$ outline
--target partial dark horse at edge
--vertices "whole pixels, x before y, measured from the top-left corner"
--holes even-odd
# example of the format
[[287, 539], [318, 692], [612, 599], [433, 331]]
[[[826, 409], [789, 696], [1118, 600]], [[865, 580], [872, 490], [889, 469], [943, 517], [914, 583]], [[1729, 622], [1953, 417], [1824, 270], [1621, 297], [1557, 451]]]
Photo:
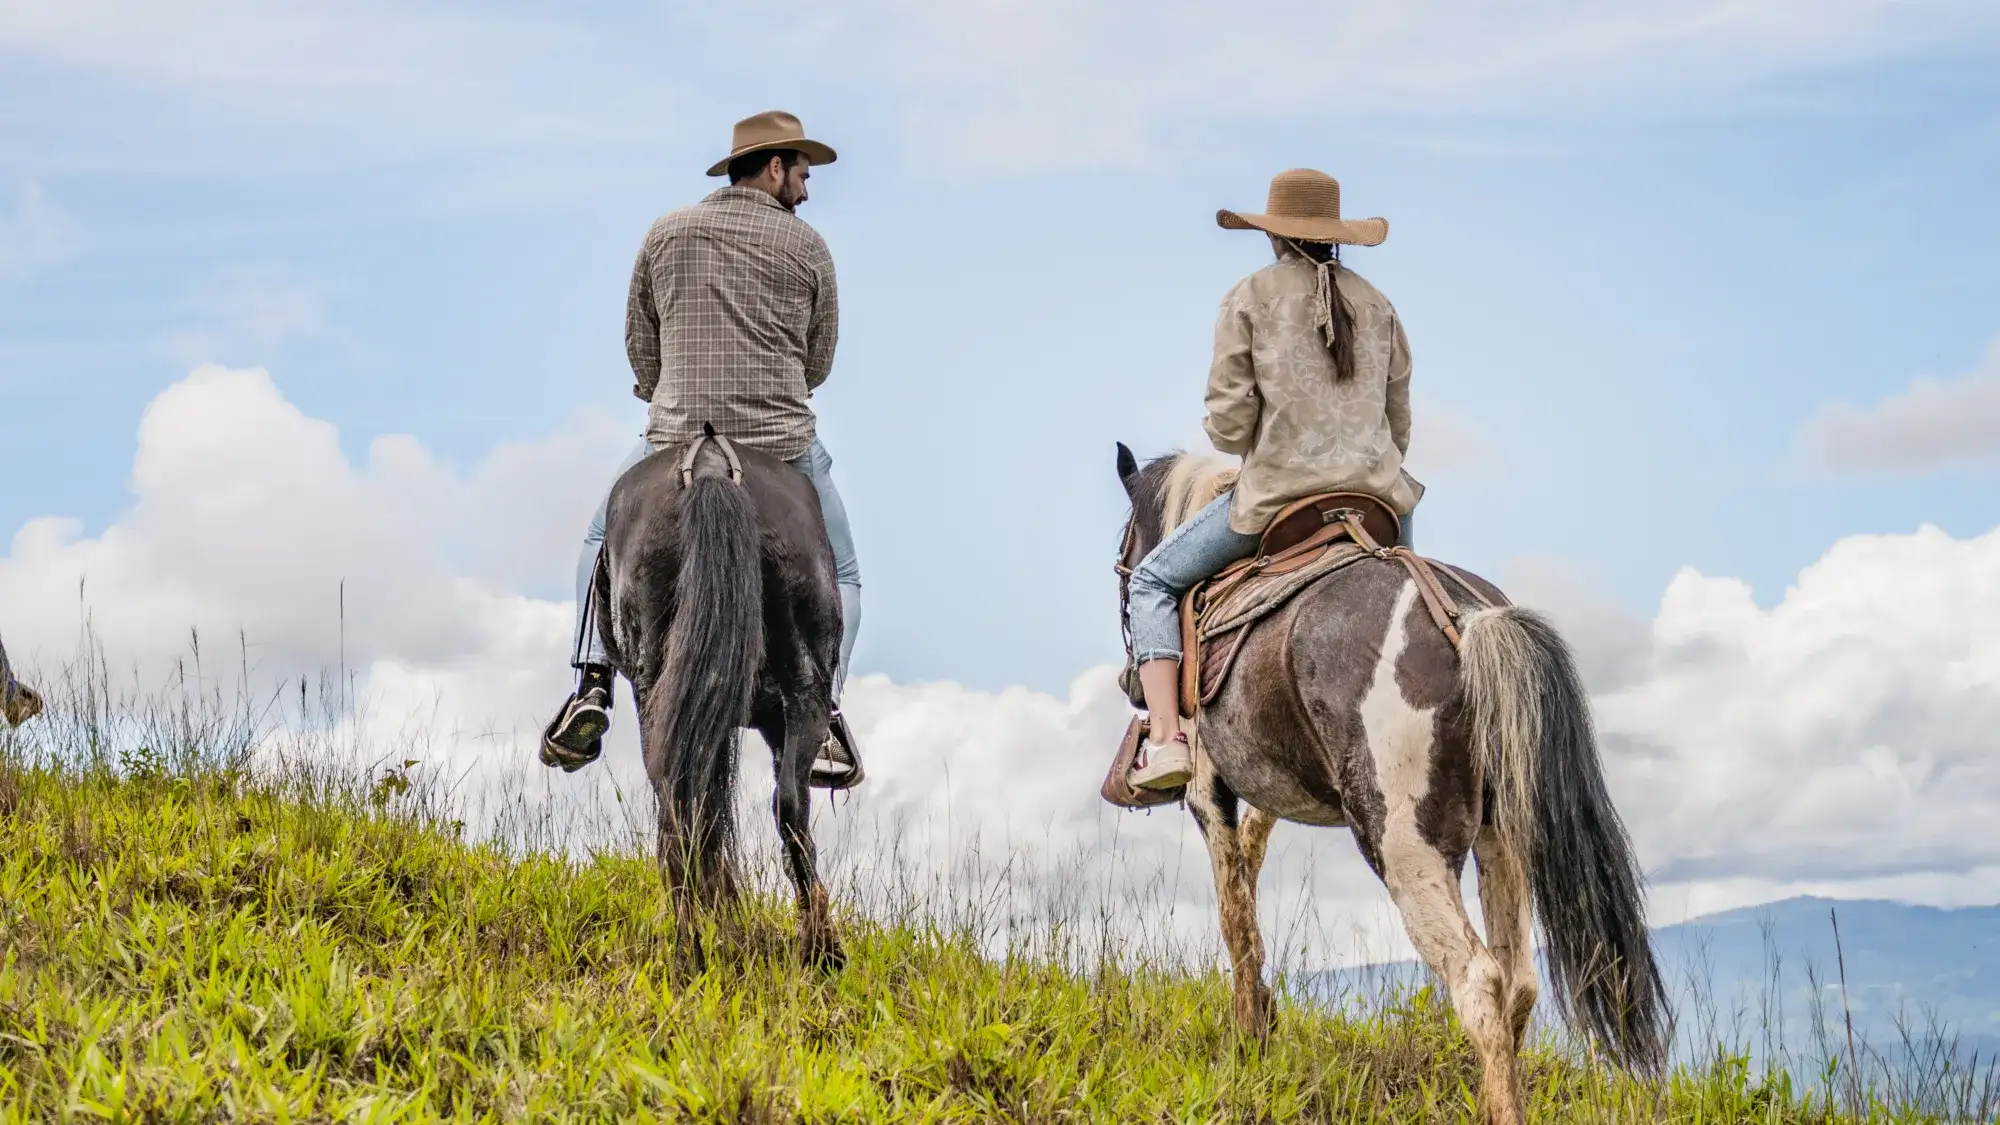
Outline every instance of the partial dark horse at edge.
[[9, 726], [17, 726], [39, 715], [43, 708], [43, 702], [38, 693], [17, 681], [5, 651], [4, 644], [0, 644], [0, 720]]
[[704, 442], [684, 483], [685, 447], [661, 450], [619, 478], [608, 499], [605, 546], [595, 586], [601, 633], [614, 664], [634, 686], [645, 766], [658, 800], [658, 855], [675, 913], [678, 955], [698, 966], [705, 962], [695, 918], [731, 906], [740, 895], [736, 802], [740, 729], [754, 727], [772, 749], [776, 782], [774, 813], [799, 907], [802, 954], [811, 962], [837, 969], [845, 958], [832, 926], [827, 893], [817, 874], [810, 825], [809, 770], [829, 728], [832, 683], [842, 626], [834, 565], [815, 489], [807, 477], [770, 455], [738, 447], [742, 477], [734, 480], [721, 446]]

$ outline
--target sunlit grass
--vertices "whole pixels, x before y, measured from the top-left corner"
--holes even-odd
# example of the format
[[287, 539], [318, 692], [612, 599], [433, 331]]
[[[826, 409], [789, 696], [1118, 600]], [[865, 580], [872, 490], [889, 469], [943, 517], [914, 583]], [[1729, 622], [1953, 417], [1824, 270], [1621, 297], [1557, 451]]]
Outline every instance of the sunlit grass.
[[[701, 975], [676, 976], [663, 894], [651, 863], [628, 848], [562, 856], [511, 833], [475, 839], [440, 795], [392, 761], [366, 776], [257, 758], [269, 732], [255, 708], [121, 708], [108, 697], [63, 699], [42, 735], [0, 736], [0, 1122], [109, 1120], [154, 1122], [743, 1121], [1468, 1122], [1478, 1070], [1445, 1005], [1428, 989], [1337, 1010], [1286, 998], [1272, 1040], [1260, 1049], [1234, 1033], [1226, 977], [1131, 951], [1151, 946], [1055, 932], [1076, 922], [1052, 917], [997, 944], [981, 921], [981, 887], [959, 888], [966, 910], [899, 887], [843, 894], [847, 970], [832, 977], [799, 965], [788, 903], [761, 895], [713, 941], [719, 955]], [[1874, 1121], [1929, 1120], [1915, 1108], [1883, 1108], [1833, 1074], [1806, 1088], [1758, 1073], [1734, 1051], [1655, 1083], [1637, 1081], [1552, 1040], [1525, 1060], [1532, 1119], [1550, 1122], [1838, 1122], [1854, 1102]], [[1104, 910], [1109, 926], [1144, 935], [1147, 914]]]

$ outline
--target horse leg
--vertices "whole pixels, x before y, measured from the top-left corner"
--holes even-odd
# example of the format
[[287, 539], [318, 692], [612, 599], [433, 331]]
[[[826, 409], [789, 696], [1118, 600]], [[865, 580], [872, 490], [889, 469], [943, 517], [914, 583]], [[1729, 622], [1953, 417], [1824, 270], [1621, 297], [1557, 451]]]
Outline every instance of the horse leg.
[[1246, 803], [1238, 831], [1253, 896], [1257, 885], [1266, 855], [1269, 839], [1277, 821], [1275, 816]]
[[1475, 845], [1479, 886], [1487, 945], [1506, 973], [1505, 1014], [1511, 1029], [1516, 1053], [1523, 1049], [1538, 989], [1533, 958], [1531, 898], [1520, 856], [1493, 828], [1482, 828]]
[[657, 666], [641, 666], [632, 676], [635, 706], [642, 719], [638, 732], [642, 758], [656, 794], [656, 863], [674, 918], [673, 966], [679, 974], [699, 974], [705, 970], [706, 962], [692, 891], [688, 860], [692, 843], [683, 836], [669, 816], [667, 796], [659, 790], [665, 783], [664, 747], [660, 746], [642, 718], [647, 715], [650, 690], [657, 674]]
[[816, 853], [810, 826], [810, 767], [827, 736], [830, 723], [828, 708], [822, 699], [802, 700], [795, 691], [785, 702], [782, 737], [772, 740], [776, 780], [775, 809], [778, 832], [786, 854], [788, 873], [796, 893], [802, 956], [807, 963], [837, 971], [845, 965], [845, 956], [831, 919], [829, 894], [816, 873]]
[[1519, 1125], [1524, 1120], [1519, 1087], [1515, 1037], [1508, 1023], [1505, 1002], [1508, 981], [1500, 963], [1480, 940], [1465, 909], [1452, 863], [1425, 839], [1412, 821], [1391, 827], [1381, 849], [1384, 880], [1414, 945], [1430, 969], [1446, 983], [1455, 1010], [1483, 1066], [1480, 1100], [1483, 1119], [1490, 1125]]
[[1231, 958], [1235, 1019], [1240, 1031], [1262, 1043], [1267, 1038], [1276, 1015], [1269, 991], [1262, 979], [1264, 951], [1255, 908], [1255, 879], [1238, 826], [1238, 798], [1221, 779], [1197, 737], [1194, 741], [1194, 774], [1186, 790], [1187, 802], [1207, 845], [1218, 896], [1222, 933]]

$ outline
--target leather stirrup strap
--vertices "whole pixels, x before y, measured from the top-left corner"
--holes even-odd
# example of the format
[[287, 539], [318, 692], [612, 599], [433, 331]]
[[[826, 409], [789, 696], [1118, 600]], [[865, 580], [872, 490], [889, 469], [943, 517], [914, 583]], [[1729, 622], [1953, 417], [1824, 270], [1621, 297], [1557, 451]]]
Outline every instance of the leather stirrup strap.
[[1200, 667], [1202, 654], [1196, 609], [1198, 588], [1182, 598], [1179, 609], [1183, 653], [1179, 668], [1179, 708], [1183, 718], [1190, 718], [1195, 714], [1199, 702]]
[[740, 460], [734, 446], [728, 438], [715, 432], [712, 425], [705, 423], [701, 434], [690, 443], [680, 468], [682, 487], [686, 488], [692, 485], [694, 465], [703, 447], [709, 441], [715, 442], [723, 453], [728, 465], [728, 476], [731, 482], [740, 484], [743, 476]]
[[1455, 623], [1462, 613], [1441, 586], [1425, 560], [1405, 548], [1398, 547], [1391, 552], [1411, 575], [1435, 623], [1455, 648], [1462, 647], [1462, 637]]
[[1402, 564], [1415, 582], [1434, 623], [1456, 649], [1462, 646], [1462, 636], [1456, 624], [1463, 612], [1439, 581], [1426, 560], [1406, 547], [1382, 548], [1362, 526], [1361, 514], [1350, 509], [1341, 511], [1341, 521], [1355, 541], [1377, 557], [1386, 559], [1393, 558]]

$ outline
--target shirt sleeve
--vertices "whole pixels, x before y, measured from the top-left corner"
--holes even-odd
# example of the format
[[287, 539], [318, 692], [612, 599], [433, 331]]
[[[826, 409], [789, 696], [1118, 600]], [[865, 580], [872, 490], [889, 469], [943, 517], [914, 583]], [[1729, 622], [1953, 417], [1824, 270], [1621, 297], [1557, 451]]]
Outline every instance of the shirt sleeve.
[[836, 278], [832, 257], [821, 244], [814, 267], [814, 298], [813, 312], [808, 331], [804, 381], [809, 391], [816, 389], [826, 381], [830, 374], [838, 339], [838, 299]]
[[635, 378], [634, 395], [643, 401], [650, 402], [659, 381], [661, 365], [660, 336], [657, 307], [654, 297], [649, 260], [650, 238], [638, 253], [630, 283], [625, 335], [628, 359]]
[[1386, 398], [1387, 414], [1393, 440], [1400, 453], [1407, 455], [1411, 433], [1410, 389], [1411, 361], [1408, 341], [1400, 318], [1392, 314], [1392, 339]]
[[1203, 425], [1215, 448], [1226, 454], [1247, 455], [1253, 443], [1261, 410], [1261, 397], [1257, 389], [1251, 352], [1252, 332], [1247, 310], [1241, 303], [1238, 291], [1233, 291], [1224, 302], [1216, 325], [1214, 349], [1206, 394], [1207, 415]]

